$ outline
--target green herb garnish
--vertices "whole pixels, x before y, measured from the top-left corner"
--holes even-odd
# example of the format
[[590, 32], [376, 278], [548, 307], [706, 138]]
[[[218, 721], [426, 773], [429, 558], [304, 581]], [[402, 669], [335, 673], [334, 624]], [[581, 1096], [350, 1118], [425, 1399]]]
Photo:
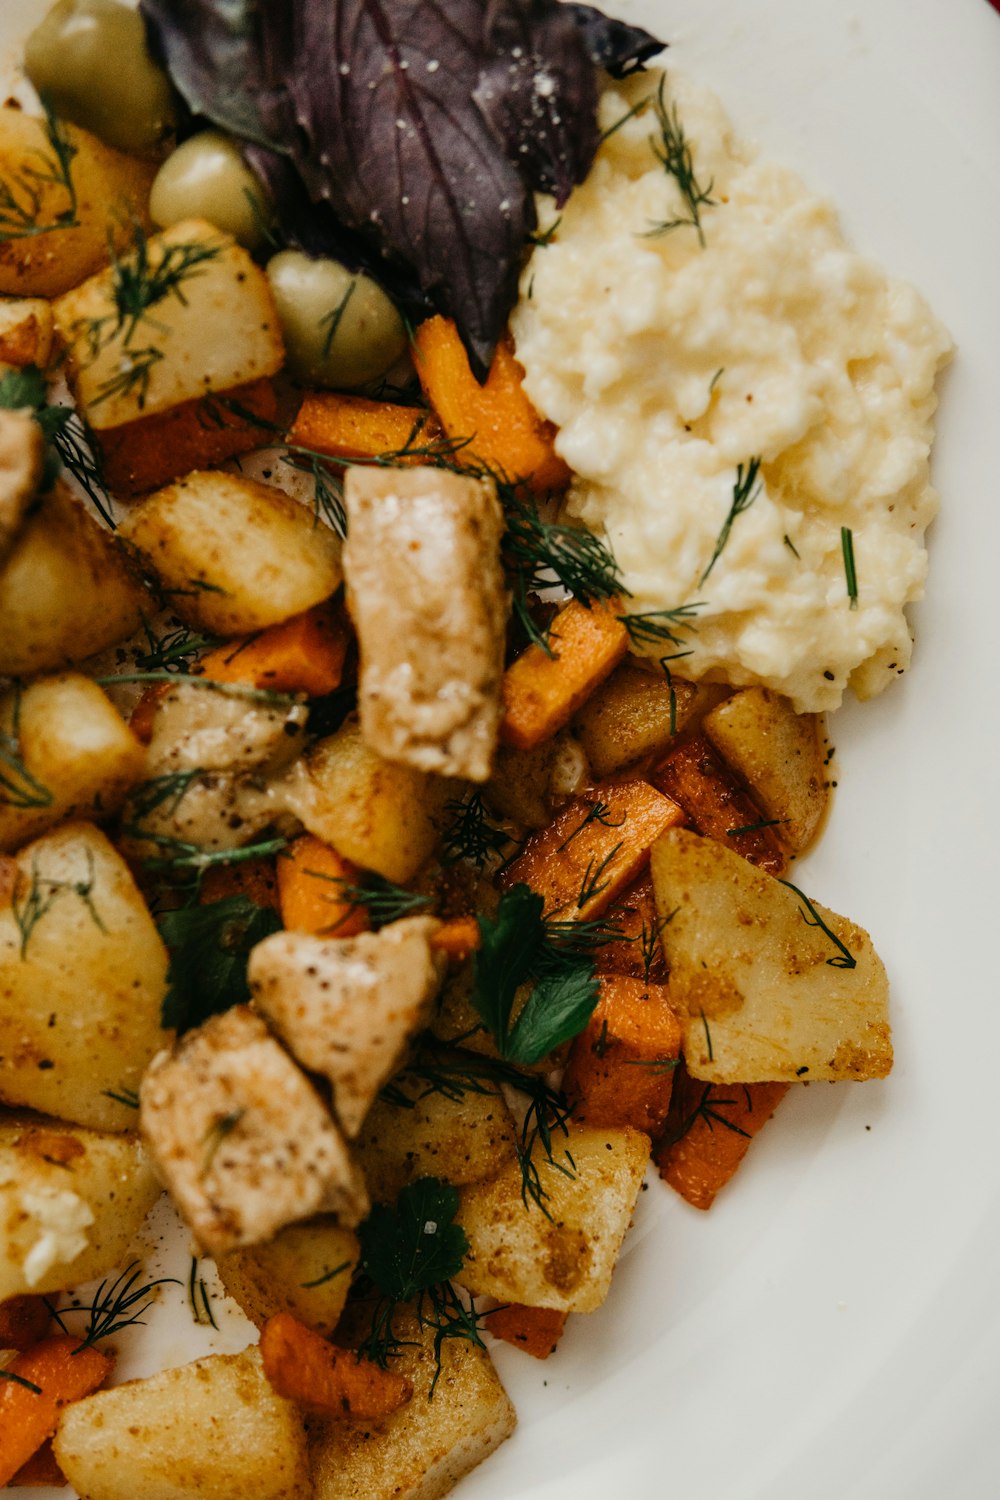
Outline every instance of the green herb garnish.
[[762, 482], [758, 484], [758, 479], [761, 462], [760, 457], [752, 457], [745, 466], [741, 462], [737, 468], [737, 477], [734, 485], [731, 507], [720, 532], [711, 558], [699, 580], [698, 587], [702, 587], [727, 543], [735, 519], [749, 508], [760, 493]]
[[680, 227], [691, 227], [696, 230], [700, 244], [704, 249], [706, 242], [701, 220], [701, 208], [717, 205], [712, 197], [713, 179], [703, 188], [696, 178], [691, 148], [679, 119], [676, 103], [668, 106], [665, 95], [665, 76], [660, 81], [654, 105], [660, 138], [651, 137], [652, 152], [662, 164], [667, 175], [674, 178], [687, 209], [687, 216], [680, 215], [668, 220], [658, 222], [647, 232], [650, 237], [669, 233]]
[[282, 926], [278, 915], [272, 908], [259, 906], [244, 894], [201, 905], [192, 904], [161, 914], [157, 921], [164, 941], [170, 951], [168, 991], [162, 1004], [162, 1026], [183, 1032], [215, 1015], [248, 1000], [247, 964], [252, 947]]

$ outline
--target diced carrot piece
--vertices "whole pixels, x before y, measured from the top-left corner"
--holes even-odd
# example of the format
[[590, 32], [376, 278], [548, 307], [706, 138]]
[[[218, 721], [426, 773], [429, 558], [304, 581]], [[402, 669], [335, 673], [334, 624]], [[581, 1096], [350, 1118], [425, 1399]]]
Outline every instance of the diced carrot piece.
[[44, 1298], [40, 1296], [22, 1295], [12, 1297], [0, 1303], [0, 1349], [23, 1351], [37, 1343], [45, 1336], [52, 1319]]
[[200, 892], [200, 902], [207, 904], [235, 896], [246, 896], [258, 906], [280, 910], [279, 887], [276, 863], [273, 859], [258, 858], [229, 864], [222, 864], [210, 867], [205, 873]]
[[360, 867], [343, 858], [333, 847], [306, 833], [294, 841], [277, 862], [277, 878], [283, 927], [289, 930], [329, 936], [348, 937], [368, 930], [370, 925], [365, 906], [352, 903], [344, 893], [345, 885], [357, 885], [361, 874]]
[[22, 1467], [55, 1431], [61, 1410], [67, 1405], [89, 1394], [100, 1386], [113, 1368], [114, 1359], [93, 1347], [82, 1347], [79, 1339], [68, 1335], [57, 1335], [41, 1341], [17, 1356], [0, 1375], [0, 1485], [7, 1485]]
[[571, 472], [554, 450], [555, 427], [538, 415], [523, 389], [523, 372], [508, 335], [498, 344], [486, 382], [482, 386], [475, 378], [455, 324], [439, 315], [421, 323], [416, 332], [416, 368], [425, 393], [449, 439], [469, 443], [461, 451], [463, 461], [479, 461], [514, 481], [525, 483], [538, 494], [566, 487]]
[[699, 735], [676, 749], [649, 774], [652, 783], [682, 807], [695, 831], [714, 839], [769, 873], [780, 876], [788, 865], [785, 852], [759, 809], [706, 738]]
[[481, 935], [477, 919], [473, 916], [459, 916], [444, 922], [430, 940], [430, 947], [444, 954], [451, 961], [460, 962], [480, 946]]
[[193, 670], [198, 676], [217, 682], [246, 684], [279, 692], [300, 692], [314, 698], [333, 692], [340, 685], [351, 637], [344, 610], [332, 601], [326, 601], [304, 612], [254, 635], [227, 642], [202, 656]]
[[671, 1105], [663, 1137], [653, 1152], [661, 1177], [693, 1206], [706, 1211], [740, 1165], [754, 1136], [766, 1124], [790, 1086], [786, 1083], [714, 1084], [691, 1078], [682, 1064], [676, 1071]]
[[[423, 449], [441, 438], [440, 424], [432, 413], [416, 408], [331, 392], [310, 392], [304, 398], [289, 437], [290, 445], [308, 448], [329, 456], [348, 460], [400, 455], [406, 448]], [[412, 459], [399, 458], [401, 462], [423, 462], [421, 455], [414, 455]]]
[[685, 822], [681, 809], [642, 779], [601, 783], [566, 805], [550, 825], [531, 836], [517, 859], [504, 870], [500, 883], [505, 890], [522, 882], [544, 897], [546, 914], [574, 921], [590, 920], [602, 914], [645, 868], [653, 842], [668, 828]]
[[601, 980], [600, 998], [585, 1030], [574, 1040], [562, 1085], [577, 1120], [590, 1126], [617, 1129], [630, 1126], [653, 1137], [660, 1132], [667, 1117], [682, 1037], [681, 1025], [670, 1006], [667, 988], [625, 976], [610, 976]]
[[667, 969], [660, 936], [663, 924], [657, 909], [651, 875], [647, 872], [631, 885], [605, 913], [605, 920], [621, 934], [620, 939], [600, 945], [595, 954], [595, 968], [600, 975], [626, 975], [657, 984], [666, 983]]
[[264, 1373], [276, 1393], [313, 1413], [379, 1421], [401, 1408], [413, 1394], [412, 1381], [359, 1356], [355, 1351], [337, 1347], [284, 1311], [269, 1318], [262, 1328], [260, 1344]]
[[11, 1482], [12, 1487], [63, 1487], [68, 1483], [56, 1461], [51, 1440], [47, 1440], [14, 1476]]
[[503, 683], [503, 715], [499, 731], [502, 742], [518, 749], [530, 750], [556, 734], [625, 656], [629, 637], [616, 612], [596, 603], [589, 609], [574, 599], [558, 613], [549, 630], [550, 657], [538, 644], [530, 644], [507, 669]]
[[565, 1326], [568, 1316], [566, 1312], [554, 1309], [531, 1307], [520, 1304], [510, 1304], [490, 1311], [487, 1315], [489, 1332], [494, 1336], [520, 1348], [537, 1359], [545, 1360], [554, 1352]]

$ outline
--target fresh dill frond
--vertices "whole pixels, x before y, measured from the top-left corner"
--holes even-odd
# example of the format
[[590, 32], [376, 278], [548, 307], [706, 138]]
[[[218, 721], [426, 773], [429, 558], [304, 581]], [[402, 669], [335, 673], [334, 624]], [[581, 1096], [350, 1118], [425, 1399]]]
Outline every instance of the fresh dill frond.
[[563, 220], [560, 214], [546, 231], [530, 233], [526, 237], [526, 242], [537, 248], [544, 248], [552, 244]]
[[849, 607], [854, 611], [858, 606], [858, 586], [855, 561], [853, 532], [851, 528], [841, 526], [841, 543], [847, 591], [850, 603]]
[[503, 547], [503, 558], [513, 598], [513, 610], [528, 639], [551, 656], [553, 652], [547, 638], [536, 626], [529, 605], [529, 595], [559, 583], [583, 605], [610, 601], [625, 593], [616, 559], [607, 544], [595, 534], [581, 527], [543, 520], [536, 506], [521, 500], [512, 484], [500, 478], [497, 489], [504, 504], [507, 526]]
[[10, 729], [0, 729], [0, 803], [16, 809], [46, 808], [54, 802], [54, 793], [27, 768], [21, 753], [20, 721], [22, 690], [19, 682], [14, 685]]
[[593, 823], [600, 823], [603, 827], [615, 828], [623, 826], [626, 816], [615, 822], [606, 815], [610, 812], [610, 805], [598, 799], [588, 807], [587, 811], [580, 822], [557, 848], [556, 853], [562, 853], [567, 849], [574, 839]]
[[188, 1300], [194, 1323], [200, 1326], [209, 1326], [215, 1329], [219, 1328], [212, 1310], [210, 1295], [204, 1278], [199, 1275], [199, 1262], [197, 1256], [192, 1255], [187, 1287]]
[[347, 538], [347, 519], [343, 496], [343, 484], [341, 479], [334, 471], [329, 461], [317, 454], [306, 455], [291, 448], [281, 458], [282, 463], [298, 472], [310, 475], [313, 485], [313, 507], [315, 523], [325, 522], [342, 540]]
[[144, 410], [153, 368], [165, 358], [163, 351], [154, 346], [148, 346], [139, 350], [130, 350], [123, 352], [117, 372], [101, 382], [96, 395], [89, 404], [94, 408], [112, 398], [128, 398], [137, 392], [136, 405], [139, 410]]
[[[71, 167], [79, 149], [71, 143], [63, 125], [43, 95], [42, 102], [45, 118], [45, 131], [51, 152], [35, 151], [20, 169], [0, 181], [0, 244], [35, 237], [53, 230], [74, 228], [79, 224], [77, 194]], [[68, 205], [48, 222], [41, 222], [42, 208], [49, 189], [54, 187], [65, 191]]]
[[184, 625], [172, 627], [159, 636], [155, 633], [147, 619], [143, 617], [143, 629], [149, 649], [135, 658], [135, 666], [141, 672], [164, 671], [180, 675], [188, 674], [190, 668], [189, 658], [220, 644], [219, 638], [211, 635], [199, 634]]
[[107, 930], [93, 900], [92, 893], [96, 877], [92, 854], [89, 848], [86, 853], [89, 874], [85, 880], [67, 881], [41, 875], [34, 863], [27, 891], [22, 898], [15, 887], [11, 908], [20, 937], [20, 958], [25, 959], [30, 940], [37, 926], [47, 915], [56, 901], [64, 894], [75, 894], [85, 905], [92, 920], [101, 932], [106, 934]]
[[[248, 684], [218, 681], [189, 672], [183, 679], [185, 686], [205, 689], [226, 697], [269, 706], [289, 706], [296, 701], [296, 695], [271, 689], [254, 687]], [[166, 669], [104, 675], [92, 679], [101, 687], [132, 683], [166, 683], [176, 686], [181, 680], [177, 674]]]
[[751, 506], [761, 491], [763, 482], [758, 480], [762, 459], [758, 456], [750, 458], [746, 465], [740, 463], [737, 468], [737, 476], [733, 488], [731, 506], [718, 537], [712, 556], [698, 582], [698, 588], [702, 587], [726, 545], [735, 519]]
[[828, 958], [826, 964], [835, 968], [854, 969], [858, 962], [843, 942], [822, 919], [813, 903], [806, 894], [788, 880], [780, 881], [798, 896], [803, 905], [802, 915], [806, 925], [820, 929], [828, 938], [838, 951], [835, 955]]
[[[109, 529], [116, 530], [116, 524], [112, 513], [110, 497], [101, 464], [89, 442], [84, 424], [76, 412], [66, 409], [66, 420], [60, 423], [52, 435], [52, 443], [64, 468], [69, 472], [94, 506]], [[49, 410], [64, 410], [58, 407]]]
[[144, 867], [151, 872], [169, 878], [188, 876], [185, 888], [195, 895], [199, 889], [207, 871], [221, 865], [236, 864], [281, 853], [288, 847], [289, 839], [279, 836], [233, 849], [208, 850], [192, 842], [182, 840], [170, 835], [152, 831], [139, 824], [126, 823], [121, 830], [125, 836], [152, 845], [161, 852], [144, 856], [142, 862]]
[[453, 815], [442, 836], [442, 859], [447, 864], [467, 861], [482, 870], [494, 856], [502, 856], [504, 850], [514, 841], [512, 836], [491, 822], [480, 790], [475, 789], [463, 800], [453, 800], [446, 803], [444, 811]]
[[623, 846], [623, 841], [619, 841], [599, 860], [595, 854], [588, 862], [576, 900], [576, 909], [580, 910], [607, 890], [611, 883], [610, 879], [603, 879], [615, 857]]
[[78, 325], [87, 342], [89, 355], [92, 361], [108, 343], [119, 337], [127, 351], [141, 325], [146, 322], [159, 332], [166, 331], [163, 325], [150, 315], [150, 310], [171, 297], [184, 306], [188, 305], [184, 290], [186, 282], [203, 273], [204, 264], [218, 258], [223, 242], [194, 241], [176, 244], [161, 244], [157, 256], [151, 256], [149, 240], [139, 220], [133, 220], [130, 248], [122, 255], [117, 251], [113, 232], [108, 237], [113, 313], [100, 318], [84, 320]]
[[[673, 1145], [684, 1138], [699, 1119], [704, 1119], [710, 1130], [717, 1124], [727, 1130], [749, 1140], [749, 1133], [720, 1111], [729, 1108], [739, 1109], [741, 1103], [738, 1099], [711, 1095], [715, 1084], [706, 1083], [696, 1107], [682, 1122], [675, 1132], [668, 1136], [665, 1144]], [[750, 1101], [747, 1097], [746, 1105], [748, 1114], [750, 1111]]]
[[433, 903], [431, 896], [407, 890], [374, 873], [369, 873], [362, 882], [356, 883], [315, 870], [303, 872], [313, 878], [328, 882], [337, 888], [337, 899], [347, 904], [350, 909], [365, 908], [373, 926], [377, 928], [418, 912], [427, 910]]
[[3, 1368], [0, 1372], [0, 1381], [7, 1381], [15, 1384], [37, 1395], [43, 1395], [43, 1388], [15, 1372]]
[[126, 806], [128, 820], [134, 826], [139, 825], [154, 812], [161, 812], [167, 816], [172, 816], [195, 780], [203, 773], [196, 769], [188, 769], [183, 771], [162, 774], [140, 784], [131, 790]]
[[102, 1097], [107, 1097], [132, 1110], [138, 1110], [140, 1106], [140, 1101], [138, 1093], [123, 1086], [116, 1090], [102, 1090]]
[[644, 111], [654, 100], [655, 95], [649, 94], [642, 98], [600, 135], [598, 144], [602, 145], [622, 128], [630, 120]]
[[319, 323], [320, 329], [326, 329], [321, 356], [324, 360], [328, 358], [339, 327], [357, 287], [357, 278], [353, 278], [340, 301], [332, 310], [321, 318]]
[[632, 645], [639, 646], [664, 642], [682, 647], [687, 644], [678, 631], [697, 631], [696, 619], [698, 612], [706, 607], [705, 601], [694, 601], [674, 608], [622, 615], [622, 622], [628, 633]]
[[139, 1261], [132, 1261], [114, 1281], [107, 1279], [100, 1285], [91, 1303], [83, 1306], [72, 1306], [58, 1309], [49, 1303], [50, 1311], [64, 1332], [70, 1332], [64, 1319], [71, 1314], [86, 1314], [88, 1321], [75, 1354], [130, 1327], [144, 1325], [144, 1315], [154, 1303], [156, 1287], [167, 1284], [180, 1285], [175, 1277], [157, 1278], [145, 1283], [141, 1280], [143, 1268]]
[[663, 235], [683, 226], [696, 229], [700, 245], [704, 248], [706, 243], [701, 217], [701, 209], [717, 205], [711, 195], [714, 183], [711, 178], [704, 187], [699, 184], [695, 171], [692, 151], [679, 118], [676, 103], [668, 105], [665, 94], [665, 76], [660, 81], [654, 104], [659, 135], [649, 139], [654, 154], [663, 166], [666, 173], [675, 180], [688, 213], [655, 223], [647, 233], [649, 237]]
[[300, 1283], [301, 1288], [309, 1290], [315, 1289], [328, 1283], [337, 1277], [352, 1269], [352, 1263], [349, 1259], [330, 1269], [325, 1269], [319, 1277], [305, 1283]]

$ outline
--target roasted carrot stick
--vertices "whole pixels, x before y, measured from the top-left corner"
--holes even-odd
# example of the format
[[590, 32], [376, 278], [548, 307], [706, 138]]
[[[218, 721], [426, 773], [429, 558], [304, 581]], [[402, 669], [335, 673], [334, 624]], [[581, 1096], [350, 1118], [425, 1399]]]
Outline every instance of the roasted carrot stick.
[[663, 924], [657, 909], [651, 876], [647, 871], [627, 889], [605, 912], [605, 920], [622, 935], [620, 940], [602, 944], [594, 954], [596, 971], [602, 975], [624, 975], [658, 984], [666, 983], [667, 969], [660, 940]]
[[370, 925], [365, 906], [352, 904], [344, 892], [345, 885], [357, 884], [361, 873], [359, 867], [339, 855], [336, 850], [312, 835], [306, 834], [294, 841], [277, 862], [277, 877], [283, 926], [289, 930], [336, 937], [353, 936], [368, 929]]
[[52, 1447], [51, 1440], [47, 1440], [14, 1476], [11, 1482], [12, 1487], [63, 1487], [68, 1483], [56, 1461]]
[[602, 914], [645, 868], [652, 844], [667, 828], [684, 823], [683, 813], [676, 804], [639, 778], [626, 781], [601, 783], [566, 805], [550, 825], [530, 837], [520, 855], [504, 872], [500, 882], [505, 889], [522, 882], [544, 897], [546, 914], [573, 921], [589, 920]]
[[510, 1304], [493, 1310], [487, 1314], [487, 1328], [492, 1335], [516, 1346], [538, 1359], [545, 1360], [554, 1352], [565, 1326], [569, 1314], [559, 1310], [526, 1306], [521, 1304]]
[[654, 1157], [662, 1178], [695, 1207], [707, 1210], [740, 1165], [753, 1138], [767, 1122], [791, 1085], [785, 1083], [713, 1084], [691, 1078], [682, 1065], [676, 1071], [670, 1110], [661, 1142], [654, 1149]]
[[416, 331], [416, 369], [427, 397], [449, 439], [468, 442], [461, 452], [462, 461], [479, 462], [539, 493], [566, 487], [571, 472], [554, 451], [555, 428], [538, 415], [523, 389], [523, 374], [508, 336], [498, 345], [486, 382], [481, 386], [474, 376], [455, 324], [439, 315], [422, 323]]
[[0, 1486], [9, 1484], [17, 1472], [55, 1431], [62, 1408], [98, 1389], [113, 1367], [113, 1357], [94, 1348], [81, 1346], [79, 1339], [66, 1335], [57, 1335], [43, 1340], [17, 1356], [0, 1376]]
[[407, 449], [423, 450], [441, 439], [440, 425], [432, 413], [416, 408], [330, 392], [309, 392], [304, 399], [289, 437], [290, 444], [311, 449], [335, 459], [361, 459], [400, 455], [398, 461], [423, 462], [420, 453], [408, 460], [403, 456]]
[[602, 979], [600, 998], [584, 1032], [574, 1040], [562, 1085], [577, 1120], [591, 1126], [617, 1129], [631, 1126], [651, 1136], [658, 1134], [666, 1121], [682, 1036], [681, 1026], [669, 1004], [667, 988], [632, 978], [612, 975]]
[[445, 954], [448, 959], [460, 962], [472, 952], [479, 948], [481, 936], [477, 919], [472, 915], [453, 918], [443, 923], [430, 940], [430, 947]]
[[340, 684], [350, 641], [350, 631], [343, 609], [329, 600], [251, 637], [231, 641], [210, 651], [201, 658], [194, 669], [196, 674], [212, 681], [246, 684], [279, 692], [302, 692], [311, 697], [319, 697], [334, 691]]
[[550, 656], [536, 644], [529, 645], [508, 668], [503, 681], [503, 715], [500, 728], [501, 741], [516, 748], [529, 750], [555, 735], [624, 657], [628, 643], [627, 631], [614, 611], [596, 603], [589, 609], [574, 599], [558, 613], [549, 630]]
[[719, 842], [771, 874], [782, 875], [787, 865], [786, 856], [772, 828], [733, 773], [704, 736], [699, 735], [672, 751], [650, 774], [651, 783], [683, 807], [692, 827], [698, 832]]
[[278, 1394], [315, 1413], [374, 1421], [384, 1418], [403, 1406], [412, 1397], [413, 1382], [358, 1356], [354, 1351], [337, 1347], [284, 1311], [268, 1319], [261, 1332], [260, 1346], [265, 1376]]

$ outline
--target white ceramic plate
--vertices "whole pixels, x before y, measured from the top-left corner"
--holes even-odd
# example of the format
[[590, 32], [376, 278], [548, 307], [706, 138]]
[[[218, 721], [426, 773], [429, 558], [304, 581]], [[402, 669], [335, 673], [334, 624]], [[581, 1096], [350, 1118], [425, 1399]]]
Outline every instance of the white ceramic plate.
[[[929, 597], [916, 613], [915, 670], [872, 705], [847, 708], [832, 720], [841, 785], [824, 842], [797, 877], [820, 899], [869, 927], [892, 975], [897, 1063], [888, 1083], [795, 1090], [736, 1182], [705, 1216], [651, 1182], [605, 1308], [572, 1324], [555, 1358], [541, 1366], [502, 1346], [496, 1357], [520, 1413], [519, 1433], [459, 1488], [465, 1500], [600, 1500], [619, 1495], [717, 1500], [993, 1500], [1000, 1491], [1000, 1302], [995, 1295], [1000, 1218], [1000, 1122], [994, 1077], [1000, 1054], [1000, 988], [995, 955], [1000, 904], [994, 786], [1000, 733], [996, 660], [1000, 521], [1000, 17], [978, 0], [620, 0], [613, 8], [671, 40], [668, 61], [700, 74], [720, 92], [738, 126], [837, 200], [854, 243], [921, 287], [956, 338], [959, 355], [944, 382], [935, 475], [944, 503], [933, 533]], [[245, 1327], [234, 1320], [210, 1344], [176, 1306], [157, 1309], [146, 1347], [128, 1355], [123, 1375], [246, 1343]], [[0, 67], [47, 1], [0, 0]], [[186, 1275], [188, 1245], [169, 1229], [159, 1264]]]

